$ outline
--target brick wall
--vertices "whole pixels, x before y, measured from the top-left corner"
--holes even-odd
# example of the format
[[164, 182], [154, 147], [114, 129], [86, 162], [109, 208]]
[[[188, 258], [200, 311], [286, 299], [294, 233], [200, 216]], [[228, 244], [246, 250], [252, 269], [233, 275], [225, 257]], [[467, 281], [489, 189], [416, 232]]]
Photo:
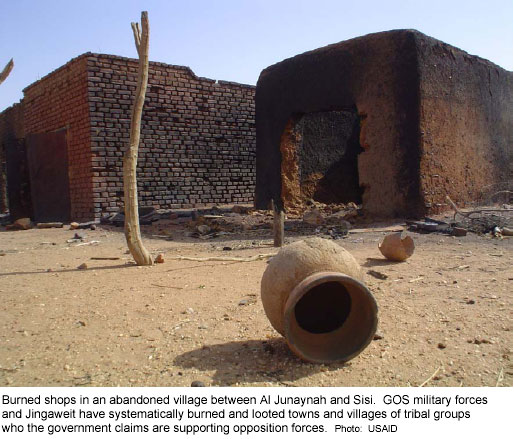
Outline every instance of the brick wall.
[[88, 98], [88, 85], [86, 67], [88, 54], [84, 54], [70, 61], [66, 64], [43, 78], [24, 89], [24, 122], [26, 134], [49, 132], [65, 128], [67, 132], [71, 211], [71, 217], [75, 219], [82, 219], [93, 218], [93, 203], [90, 137], [90, 128]]
[[[138, 192], [140, 206], [153, 206], [161, 208], [184, 208], [213, 203], [240, 203], [253, 201], [255, 180], [254, 86], [245, 85], [196, 77], [190, 68], [150, 62], [149, 81], [143, 115], [138, 164]], [[89, 104], [95, 217], [102, 212], [117, 211], [123, 204], [122, 163], [123, 149], [128, 145], [131, 109], [136, 87], [137, 60], [114, 56], [92, 54], [87, 59], [88, 100]]]

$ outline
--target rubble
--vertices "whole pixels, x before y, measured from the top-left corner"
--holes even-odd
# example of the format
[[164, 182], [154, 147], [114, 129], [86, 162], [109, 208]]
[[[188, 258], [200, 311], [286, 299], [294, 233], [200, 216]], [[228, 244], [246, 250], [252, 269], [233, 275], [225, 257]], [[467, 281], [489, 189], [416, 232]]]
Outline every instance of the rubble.
[[11, 224], [10, 225], [6, 225], [6, 229], [9, 230], [27, 230], [32, 228], [33, 227], [30, 218], [20, 218], [16, 220]]

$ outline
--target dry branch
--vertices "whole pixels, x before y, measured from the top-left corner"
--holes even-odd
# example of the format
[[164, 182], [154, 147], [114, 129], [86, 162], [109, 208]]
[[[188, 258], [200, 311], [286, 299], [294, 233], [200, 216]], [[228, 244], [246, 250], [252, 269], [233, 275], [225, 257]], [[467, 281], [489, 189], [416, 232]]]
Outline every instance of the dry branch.
[[197, 257], [175, 256], [169, 257], [166, 259], [175, 260], [182, 260], [199, 262], [216, 261], [222, 261], [245, 262], [251, 262], [265, 259], [270, 258], [276, 256], [276, 253], [270, 253], [266, 254], [261, 254], [254, 256], [246, 258], [226, 257], [211, 257], [201, 258]]
[[512, 210], [513, 209], [491, 208], [484, 208], [465, 212], [459, 209], [456, 205], [450, 198], [449, 196], [446, 196], [446, 200], [447, 200], [454, 211], [455, 212], [454, 216], [454, 220], [457, 214], [458, 214], [466, 218], [472, 219], [469, 217], [473, 214], [475, 214], [485, 212], [511, 212]]
[[131, 254], [138, 265], [153, 265], [153, 261], [150, 254], [143, 245], [140, 232], [139, 221], [137, 189], [137, 179], [136, 174], [138, 150], [140, 139], [141, 122], [142, 114], [148, 80], [148, 68], [149, 62], [148, 58], [149, 42], [149, 25], [147, 11], [141, 13], [141, 29], [138, 23], [131, 24], [133, 30], [135, 42], [139, 57], [138, 79], [135, 100], [132, 109], [130, 135], [129, 145], [124, 154], [123, 165], [124, 198], [125, 208], [125, 234], [128, 246]]
[[6, 65], [0, 74], [0, 84], [8, 77], [14, 66], [14, 63], [12, 58]]

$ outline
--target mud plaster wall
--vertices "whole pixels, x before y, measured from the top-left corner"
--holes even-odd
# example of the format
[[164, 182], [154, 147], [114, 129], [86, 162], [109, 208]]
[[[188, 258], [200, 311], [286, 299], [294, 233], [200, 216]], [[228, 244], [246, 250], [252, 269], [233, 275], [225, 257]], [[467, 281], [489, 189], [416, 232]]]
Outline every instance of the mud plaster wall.
[[363, 190], [363, 209], [375, 216], [419, 216], [449, 208], [443, 199], [448, 194], [460, 202], [475, 201], [484, 186], [512, 180], [512, 74], [485, 60], [473, 56], [413, 30], [400, 30], [368, 35], [305, 53], [269, 67], [261, 73], [256, 91], [257, 151], [256, 207], [264, 208], [272, 198], [280, 204], [280, 195], [289, 192], [281, 187], [281, 166], [280, 139], [288, 120], [294, 115], [323, 111], [348, 109], [355, 105], [362, 120], [360, 138], [364, 152], [359, 155], [358, 164], [360, 183]]
[[420, 129], [421, 133], [421, 190], [427, 206], [433, 212], [445, 207], [445, 195], [449, 196], [460, 205], [472, 202], [486, 202], [493, 192], [512, 185], [512, 72], [508, 72], [491, 63], [433, 39], [422, 39], [417, 43], [420, 63], [421, 105]]
[[422, 207], [419, 197], [419, 111], [418, 74], [414, 31], [393, 31], [358, 38], [302, 54], [267, 68], [261, 73], [256, 91], [257, 156], [256, 204], [258, 208], [266, 208], [272, 199], [281, 204], [281, 165], [280, 142], [287, 123], [292, 116], [321, 111], [338, 111], [356, 108], [364, 122], [361, 128], [361, 146], [365, 149], [359, 156], [359, 170], [360, 184], [363, 190], [363, 204], [365, 209], [375, 215], [386, 216], [406, 215], [421, 211]]
[[8, 144], [16, 143], [20, 139], [24, 139], [23, 112], [23, 108], [21, 104], [16, 104], [3, 111], [0, 115], [0, 214], [6, 211], [8, 207], [7, 181], [6, 168], [6, 149]]
[[86, 71], [86, 54], [78, 57], [36, 82], [24, 89], [23, 107], [24, 111], [24, 130], [26, 135], [34, 133], [44, 133], [66, 128], [67, 132], [68, 160], [68, 171], [70, 190], [71, 212], [71, 219], [88, 219], [93, 215], [93, 202], [90, 139], [90, 126], [88, 100], [88, 85]]
[[[138, 165], [138, 193], [140, 205], [164, 208], [182, 208], [214, 203], [240, 203], [253, 201], [255, 178], [255, 150], [254, 87], [246, 85], [197, 77], [189, 68], [151, 61], [149, 69], [149, 81], [143, 113]], [[91, 143], [93, 171], [95, 216], [103, 212], [116, 211], [123, 205], [122, 160], [123, 148], [128, 144], [131, 108], [136, 87], [137, 60], [114, 56], [93, 54], [88, 57], [88, 95], [91, 121]]]

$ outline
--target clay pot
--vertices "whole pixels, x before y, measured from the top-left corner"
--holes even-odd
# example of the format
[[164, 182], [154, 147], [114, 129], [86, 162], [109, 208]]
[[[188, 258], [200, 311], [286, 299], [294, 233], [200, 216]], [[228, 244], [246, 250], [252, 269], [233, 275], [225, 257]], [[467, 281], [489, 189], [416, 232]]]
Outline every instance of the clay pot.
[[407, 259], [414, 253], [414, 243], [413, 239], [409, 236], [402, 237], [402, 232], [387, 235], [379, 246], [380, 252], [389, 260], [399, 262], [405, 261]]
[[347, 361], [359, 354], [371, 341], [376, 331], [377, 323], [377, 304], [372, 294], [363, 283], [360, 267], [351, 254], [333, 242], [319, 238], [311, 238], [283, 247], [280, 251], [270, 262], [263, 275], [261, 283], [261, 296], [265, 312], [273, 327], [286, 338], [288, 344], [294, 353], [305, 360], [320, 363]]

